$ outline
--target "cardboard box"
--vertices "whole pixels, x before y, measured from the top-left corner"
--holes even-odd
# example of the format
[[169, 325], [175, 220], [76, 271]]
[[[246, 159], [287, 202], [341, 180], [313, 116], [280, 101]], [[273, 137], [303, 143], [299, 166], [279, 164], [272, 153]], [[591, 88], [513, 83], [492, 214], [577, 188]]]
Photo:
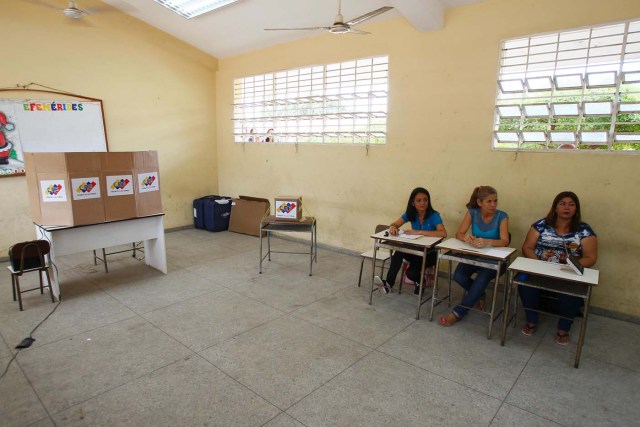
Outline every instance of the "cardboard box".
[[270, 203], [267, 199], [245, 196], [239, 196], [239, 198], [232, 200], [231, 216], [229, 226], [229, 231], [257, 236], [260, 237], [260, 223], [262, 219], [270, 214]]
[[163, 213], [160, 188], [160, 181], [158, 155], [156, 151], [142, 151], [140, 152], [133, 152], [134, 174], [136, 183], [135, 187], [136, 197], [136, 215], [139, 217]]
[[33, 221], [41, 225], [62, 226], [68, 226], [90, 224], [104, 222], [105, 218], [104, 209], [104, 192], [99, 180], [100, 160], [101, 153], [24, 153], [31, 213]]
[[302, 218], [302, 198], [297, 196], [279, 196], [275, 198], [274, 209], [274, 213], [277, 221], [300, 221]]

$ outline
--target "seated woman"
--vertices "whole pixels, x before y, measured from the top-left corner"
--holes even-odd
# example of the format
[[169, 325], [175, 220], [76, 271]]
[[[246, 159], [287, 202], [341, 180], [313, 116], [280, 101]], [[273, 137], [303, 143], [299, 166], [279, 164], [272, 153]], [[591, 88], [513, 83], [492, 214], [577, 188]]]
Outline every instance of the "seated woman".
[[[475, 188], [466, 206], [468, 209], [456, 234], [456, 238], [478, 248], [492, 246], [501, 247], [509, 245], [508, 215], [503, 211], [497, 209], [497, 191], [491, 186], [481, 186]], [[466, 292], [460, 304], [453, 309], [451, 313], [440, 318], [440, 323], [445, 326], [451, 326], [466, 315], [470, 307], [476, 307], [484, 311], [485, 291], [490, 281], [496, 276], [495, 270], [475, 266], [468, 264], [458, 264], [454, 274], [454, 279]], [[471, 277], [476, 272], [475, 280]]]
[[[392, 236], [397, 236], [401, 226], [407, 222], [411, 223], [412, 230], [404, 231], [408, 234], [417, 234], [434, 237], [446, 237], [447, 233], [438, 212], [433, 209], [429, 192], [424, 188], [418, 187], [411, 192], [405, 213], [390, 225], [389, 232]], [[388, 294], [394, 285], [396, 277], [402, 265], [403, 259], [408, 261], [409, 265], [406, 274], [409, 279], [419, 285], [422, 266], [422, 257], [395, 251], [392, 256], [389, 269], [385, 281], [375, 275], [374, 282], [380, 289], [381, 293]], [[427, 266], [435, 266], [437, 258], [437, 252], [432, 252], [427, 255]], [[415, 290], [419, 291], [418, 285]]]
[[[597, 236], [589, 225], [581, 221], [580, 203], [577, 194], [565, 190], [556, 196], [546, 217], [541, 219], [533, 224], [526, 237], [522, 249], [523, 255], [529, 258], [558, 263], [566, 263], [567, 255], [569, 251], [578, 258], [581, 265], [585, 267], [592, 267], [597, 261]], [[568, 345], [570, 341], [569, 333], [573, 320], [578, 313], [583, 302], [582, 298], [562, 294], [552, 293], [556, 300], [556, 311], [561, 317], [558, 321], [555, 342], [560, 345]], [[521, 332], [525, 335], [530, 336], [535, 332], [538, 322], [538, 313], [527, 309], [538, 309], [540, 290], [525, 286], [519, 286], [519, 292], [522, 303], [525, 308], [526, 323]]]

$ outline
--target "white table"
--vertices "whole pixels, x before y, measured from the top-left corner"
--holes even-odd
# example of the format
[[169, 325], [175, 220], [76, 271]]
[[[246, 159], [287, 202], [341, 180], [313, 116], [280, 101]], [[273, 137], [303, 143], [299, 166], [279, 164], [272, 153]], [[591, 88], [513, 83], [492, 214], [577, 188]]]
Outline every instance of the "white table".
[[[51, 245], [50, 262], [55, 263], [55, 257], [140, 241], [144, 241], [145, 263], [165, 274], [167, 269], [164, 227], [164, 214], [88, 225], [65, 227], [35, 225], [37, 238], [49, 241]], [[60, 294], [59, 281], [55, 267], [52, 276], [53, 293], [57, 298]]]
[[[386, 230], [369, 236], [374, 239], [374, 247], [372, 265], [372, 272], [371, 289], [369, 303], [371, 306], [374, 289], [374, 285], [373, 281], [375, 274], [377, 251], [382, 248], [391, 249], [389, 250], [415, 255], [422, 257], [422, 265], [420, 277], [419, 298], [416, 314], [416, 319], [419, 319], [421, 305], [428, 301], [429, 298], [423, 300], [424, 288], [424, 276], [426, 265], [426, 260], [429, 249], [442, 240], [442, 237], [434, 237], [422, 236], [416, 239], [411, 239], [403, 238], [402, 235], [397, 236], [393, 236]], [[403, 279], [401, 276], [400, 281], [400, 292]], [[437, 280], [437, 270], [436, 272], [436, 282]]]
[[[451, 305], [452, 262], [456, 262], [494, 270], [496, 271], [496, 275], [491, 308], [489, 313], [482, 311], [483, 314], [489, 315], [489, 322], [487, 339], [491, 338], [493, 322], [501, 315], [505, 308], [506, 302], [506, 293], [503, 302], [503, 308], [496, 314], [496, 304], [499, 285], [499, 280], [502, 269], [504, 265], [508, 264], [511, 256], [517, 249], [506, 247], [494, 247], [476, 248], [455, 238], [450, 238], [445, 241], [436, 245], [438, 252], [438, 260], [436, 266], [436, 272], [438, 272], [440, 261], [448, 261], [448, 293], [446, 297], [442, 298], [438, 298], [438, 289], [437, 280], [433, 287], [433, 294], [431, 302], [430, 322], [433, 318], [434, 307], [441, 302], [448, 301]], [[472, 307], [465, 307], [472, 309]]]
[[[510, 302], [512, 289], [518, 286], [526, 286], [563, 294], [584, 298], [584, 310], [574, 362], [574, 367], [578, 369], [581, 350], [584, 340], [593, 285], [597, 286], [599, 279], [599, 270], [585, 268], [583, 275], [579, 275], [565, 264], [552, 263], [544, 261], [522, 257], [518, 257], [508, 268], [509, 272], [507, 295], [508, 302]], [[507, 326], [513, 320], [508, 316], [510, 303], [508, 304], [503, 322], [501, 345], [505, 344]], [[525, 273], [532, 276], [525, 280], [515, 280], [517, 273]], [[517, 296], [514, 302], [514, 312], [513, 319], [515, 327], [515, 308], [517, 301]], [[552, 314], [548, 313], [540, 311], [545, 314]]]

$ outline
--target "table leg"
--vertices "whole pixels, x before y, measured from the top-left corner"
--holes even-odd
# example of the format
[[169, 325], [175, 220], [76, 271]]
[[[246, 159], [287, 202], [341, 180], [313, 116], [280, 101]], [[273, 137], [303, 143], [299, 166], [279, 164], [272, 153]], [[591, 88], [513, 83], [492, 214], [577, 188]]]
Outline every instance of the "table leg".
[[311, 229], [311, 233], [310, 252], [310, 269], [309, 276], [312, 276], [313, 257], [314, 255], [314, 226], [312, 223]]
[[262, 221], [259, 226], [260, 251], [259, 256], [260, 257], [259, 264], [259, 274], [262, 274], [263, 251], [263, 240]]
[[497, 295], [499, 288], [499, 282], [502, 263], [500, 260], [498, 263], [495, 281], [492, 303], [490, 314], [488, 333], [487, 339], [491, 339], [492, 327], [494, 320], [494, 316], [496, 303]]
[[448, 262], [448, 293], [447, 298], [448, 308], [451, 308], [451, 293], [452, 273], [452, 262], [450, 259]]
[[513, 277], [514, 273], [513, 271], [509, 270], [507, 276], [506, 291], [507, 297], [507, 304], [505, 307], [505, 311], [503, 314], [504, 318], [503, 319], [503, 323], [501, 341], [501, 346], [505, 346], [506, 332], [508, 327], [509, 319], [509, 309], [511, 297], [513, 281]]
[[[426, 263], [428, 248], [425, 248], [423, 253], [421, 270], [419, 288], [419, 296], [417, 309], [416, 314], [416, 319], [419, 320], [420, 311], [422, 303], [422, 298], [424, 291], [424, 278], [426, 266]], [[403, 278], [400, 279], [403, 280]]]
[[438, 274], [440, 261], [441, 249], [438, 249], [438, 255], [435, 267], [435, 273], [433, 286], [432, 293], [431, 304], [431, 308], [429, 316], [429, 321], [433, 321], [433, 315], [438, 289]]
[[587, 294], [585, 300], [585, 306], [582, 320], [580, 330], [578, 342], [576, 352], [574, 363], [574, 368], [578, 369], [579, 364], [582, 346], [584, 342], [584, 338], [586, 330], [590, 302], [592, 287], [588, 285]]
[[372, 298], [374, 290], [374, 284], [375, 270], [377, 254], [378, 245], [377, 244], [377, 239], [374, 239], [374, 246], [372, 262], [371, 284], [371, 286], [369, 298], [369, 305], [372, 305]]

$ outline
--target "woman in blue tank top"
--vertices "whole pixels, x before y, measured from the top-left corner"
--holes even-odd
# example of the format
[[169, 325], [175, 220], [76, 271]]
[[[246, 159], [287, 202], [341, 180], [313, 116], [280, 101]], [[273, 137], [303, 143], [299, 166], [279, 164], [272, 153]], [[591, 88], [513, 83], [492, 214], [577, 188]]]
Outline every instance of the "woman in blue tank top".
[[[481, 186], [475, 188], [467, 205], [468, 210], [456, 234], [456, 238], [477, 248], [490, 247], [503, 247], [509, 245], [508, 215], [503, 211], [497, 209], [497, 191], [491, 186]], [[453, 309], [448, 315], [440, 317], [440, 323], [445, 326], [451, 326], [466, 315], [471, 306], [484, 311], [484, 292], [489, 283], [495, 276], [495, 270], [488, 269], [467, 264], [459, 264], [454, 273], [454, 279], [466, 292], [460, 304]], [[474, 273], [477, 273], [475, 279], [471, 279]]]

